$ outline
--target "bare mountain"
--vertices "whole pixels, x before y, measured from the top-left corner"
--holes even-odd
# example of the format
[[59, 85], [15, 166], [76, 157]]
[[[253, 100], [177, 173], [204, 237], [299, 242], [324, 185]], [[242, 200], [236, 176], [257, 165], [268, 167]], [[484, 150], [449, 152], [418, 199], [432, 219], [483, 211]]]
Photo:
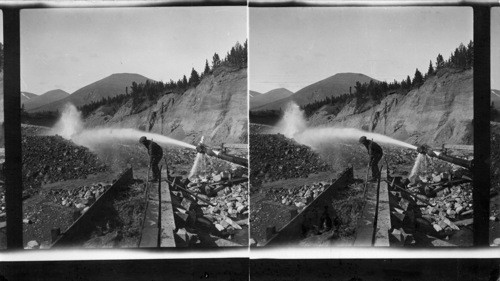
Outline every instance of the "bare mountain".
[[262, 93], [255, 91], [250, 90], [249, 93], [249, 97], [251, 98], [256, 97], [260, 95], [262, 95]]
[[113, 74], [96, 82], [90, 84], [76, 91], [67, 97], [51, 103], [31, 109], [27, 112], [52, 111], [61, 110], [66, 103], [71, 103], [78, 107], [92, 102], [101, 100], [102, 98], [113, 97], [117, 95], [126, 93], [126, 88], [131, 86], [132, 82], [136, 82], [137, 84], [145, 82], [147, 80], [152, 80], [141, 75], [129, 73], [121, 73], [117, 74]]
[[33, 93], [27, 92], [21, 92], [20, 96], [21, 98], [21, 103], [25, 103], [25, 102], [37, 97], [39, 96]]
[[280, 108], [284, 109], [289, 102], [293, 101], [300, 106], [308, 104], [312, 102], [325, 99], [326, 97], [337, 96], [347, 93], [349, 93], [349, 87], [352, 87], [354, 92], [354, 87], [357, 81], [361, 83], [367, 83], [371, 80], [378, 81], [361, 73], [339, 73], [332, 76], [312, 84], [303, 88], [292, 95], [286, 98], [278, 100], [269, 104], [251, 109], [256, 111], [267, 110], [279, 110]]
[[45, 93], [39, 96], [36, 96], [23, 102], [22, 100], [21, 103], [24, 104], [25, 110], [29, 110], [35, 108], [60, 100], [69, 96], [70, 94], [60, 89], [55, 89], [57, 90], [52, 90]]
[[268, 104], [288, 97], [294, 94], [290, 91], [287, 89], [283, 88], [279, 88], [267, 92], [263, 94], [251, 96], [250, 101], [250, 109], [257, 108]]

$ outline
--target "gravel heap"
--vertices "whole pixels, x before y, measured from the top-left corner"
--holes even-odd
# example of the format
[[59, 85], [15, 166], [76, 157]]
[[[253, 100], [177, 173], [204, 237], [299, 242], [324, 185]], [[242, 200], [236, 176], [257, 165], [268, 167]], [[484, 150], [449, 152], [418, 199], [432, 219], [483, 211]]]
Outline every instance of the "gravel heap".
[[[174, 212], [176, 216], [176, 224], [178, 228], [176, 232], [177, 237], [181, 237], [182, 240], [177, 239], [177, 243], [183, 241], [190, 246], [194, 246], [200, 243], [200, 238], [197, 234], [207, 233], [216, 237], [220, 237], [231, 241], [244, 228], [248, 227], [249, 204], [248, 182], [233, 183], [229, 180], [229, 176], [235, 176], [235, 174], [227, 172], [223, 172], [206, 179], [192, 182], [185, 187], [196, 195], [212, 204], [210, 205], [180, 190], [172, 192], [173, 196]], [[246, 244], [248, 239], [243, 242], [241, 241], [233, 242], [240, 245]]]
[[311, 202], [321, 194], [327, 187], [330, 184], [325, 182], [321, 182], [319, 183], [315, 183], [311, 185], [306, 185], [299, 187], [287, 189], [288, 188], [275, 188], [269, 191], [266, 197], [274, 201], [285, 205], [292, 206], [292, 205], [300, 209], [304, 207]]
[[83, 211], [85, 209], [94, 203], [111, 185], [103, 183], [98, 183], [93, 185], [87, 186], [81, 186], [81, 187], [69, 190], [63, 189], [51, 189], [48, 193], [54, 203], [57, 203], [67, 207], [74, 207]]
[[66, 140], [59, 136], [24, 136], [22, 139], [22, 149], [23, 153], [22, 157], [23, 169], [23, 189], [32, 191], [44, 184], [72, 179], [86, 178], [87, 175], [106, 171], [107, 167], [100, 159], [87, 148], [75, 145], [73, 142]]
[[[456, 232], [460, 231], [462, 226], [468, 226], [472, 224], [473, 208], [472, 189], [473, 190], [471, 174], [468, 170], [437, 159], [428, 158], [422, 162], [422, 167], [415, 178], [413, 183], [406, 186], [406, 190], [414, 194], [421, 200], [405, 197], [414, 203], [399, 197], [399, 207], [405, 211], [401, 214], [407, 214], [407, 210], [409, 203], [412, 207], [409, 210], [413, 209], [417, 219], [423, 219], [424, 227], [420, 227], [421, 230], [430, 235], [442, 238], [453, 236]], [[407, 245], [408, 241], [415, 242], [413, 238], [409, 239], [405, 238], [400, 240]], [[412, 235], [401, 230], [405, 237], [412, 237]], [[467, 158], [465, 154], [455, 156]], [[425, 228], [426, 224], [430, 228]]]
[[252, 135], [250, 142], [250, 160], [252, 185], [262, 182], [276, 181], [276, 180], [292, 178], [306, 178], [310, 174], [330, 170], [329, 166], [319, 158], [318, 154], [305, 145], [301, 145], [292, 140], [287, 138], [280, 134], [274, 135], [266, 135]]
[[[230, 235], [242, 228], [237, 226], [242, 224], [245, 225], [249, 223], [247, 221], [249, 212], [248, 187], [247, 183], [240, 184], [226, 187], [218, 192], [217, 196], [210, 198], [210, 202], [217, 205], [215, 206], [202, 207], [204, 215], [213, 221], [214, 225], [219, 231], [224, 232]], [[236, 225], [230, 222], [233, 221], [241, 221], [242, 223]]]
[[472, 217], [472, 185], [468, 182], [463, 184], [444, 189], [436, 198], [430, 198], [429, 202], [434, 205], [421, 208], [422, 213], [424, 218], [431, 222], [434, 228], [438, 233], [443, 231], [447, 234], [451, 234], [455, 230], [460, 230], [451, 222], [467, 218]]

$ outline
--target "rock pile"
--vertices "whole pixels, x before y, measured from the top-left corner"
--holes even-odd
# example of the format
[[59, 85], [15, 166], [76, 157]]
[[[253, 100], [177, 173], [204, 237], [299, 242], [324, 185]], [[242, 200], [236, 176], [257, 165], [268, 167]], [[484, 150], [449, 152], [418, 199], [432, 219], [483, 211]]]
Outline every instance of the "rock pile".
[[[77, 219], [81, 215], [85, 213], [90, 207], [104, 192], [108, 190], [111, 185], [101, 183], [97, 183], [89, 186], [83, 186], [72, 189], [50, 189], [45, 195], [46, 202], [52, 202], [49, 204], [56, 204], [57, 206], [66, 207], [71, 213], [71, 208], [78, 212], [74, 212], [73, 216], [77, 215], [77, 217], [73, 217], [73, 219]], [[37, 208], [30, 208], [29, 210], [25, 210], [23, 222], [27, 224], [37, 223], [39, 220], [40, 210]]]
[[264, 135], [253, 135], [250, 139], [250, 158], [252, 185], [262, 182], [274, 181], [282, 179], [308, 177], [309, 174], [328, 170], [331, 168], [319, 158], [318, 154], [308, 147], [300, 144], [279, 134], [275, 135]]
[[459, 227], [453, 223], [464, 219], [472, 217], [472, 186], [469, 182], [463, 184], [444, 189], [434, 198], [430, 198], [429, 202], [433, 205], [432, 206], [422, 207], [421, 210], [423, 218], [432, 223], [433, 227], [437, 232], [442, 234], [443, 232], [448, 235], [452, 234], [455, 230], [459, 230]]
[[[425, 168], [421, 169], [414, 179], [413, 182], [405, 187], [406, 191], [395, 188], [391, 193], [392, 200], [391, 207], [391, 212], [396, 221], [400, 222], [402, 227], [396, 227], [392, 235], [398, 239], [403, 245], [411, 245], [418, 244], [413, 235], [412, 229], [417, 229], [421, 232], [439, 238], [448, 238], [452, 236], [464, 226], [472, 225], [473, 206], [471, 176], [469, 171], [460, 167], [438, 160], [430, 160], [425, 163]], [[394, 202], [398, 202], [396, 206]]]
[[417, 152], [414, 150], [402, 148], [394, 147], [390, 147], [390, 149], [384, 147], [384, 154], [388, 163], [392, 166], [405, 164], [412, 163], [414, 162], [417, 155]]
[[74, 207], [82, 211], [82, 213], [91, 205], [106, 191], [112, 186], [104, 183], [98, 183], [93, 185], [88, 186], [84, 186], [74, 189], [70, 190], [62, 189], [51, 189], [48, 194], [53, 202], [67, 207]]
[[268, 193], [267, 198], [270, 198], [274, 201], [283, 204], [283, 205], [294, 206], [300, 209], [305, 207], [306, 205], [310, 203], [316, 198], [327, 188], [329, 184], [325, 182], [320, 182], [310, 185], [306, 185], [299, 187], [289, 189], [285, 188], [274, 188]]
[[240, 230], [242, 225], [247, 225], [248, 223], [249, 204], [247, 183], [243, 183], [237, 185], [229, 186], [217, 192], [217, 196], [210, 198], [210, 202], [217, 206], [208, 206], [202, 208], [204, 216], [213, 222], [215, 227], [220, 231], [229, 236], [233, 234], [236, 230]]
[[217, 237], [221, 237], [225, 239], [232, 240], [242, 229], [248, 225], [249, 203], [248, 184], [245, 182], [237, 184], [233, 184], [225, 179], [215, 178], [221, 180], [217, 182], [205, 182], [201, 184], [191, 184], [188, 188], [191, 192], [196, 193], [198, 197], [210, 203], [210, 205], [181, 190], [172, 191], [174, 197], [172, 201], [173, 203], [177, 229], [175, 234], [181, 238], [180, 242], [184, 241], [187, 245], [192, 246], [200, 243], [202, 233], [208, 233]]
[[66, 140], [59, 136], [24, 136], [22, 139], [23, 189], [30, 190], [38, 188], [44, 184], [72, 179], [85, 178], [87, 175], [106, 171], [107, 167], [100, 160], [96, 155], [90, 152], [87, 148], [76, 145], [70, 141]]

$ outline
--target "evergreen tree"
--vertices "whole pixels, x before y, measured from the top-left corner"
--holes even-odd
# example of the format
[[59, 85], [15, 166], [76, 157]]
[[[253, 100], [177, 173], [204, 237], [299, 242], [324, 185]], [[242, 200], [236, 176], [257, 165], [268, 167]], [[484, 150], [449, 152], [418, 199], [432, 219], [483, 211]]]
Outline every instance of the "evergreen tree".
[[193, 67], [192, 70], [191, 75], [189, 81], [189, 85], [194, 87], [198, 85], [200, 81], [200, 79], [199, 75], [195, 69]]
[[220, 65], [221, 63], [219, 56], [217, 53], [214, 53], [213, 58], [212, 65], [212, 69], [214, 69]]
[[409, 75], [408, 74], [405, 82], [405, 86], [406, 85], [405, 89], [410, 89], [412, 85], [411, 79]]
[[429, 66], [428, 70], [427, 75], [430, 76], [434, 74], [434, 69], [432, 63], [432, 62], [431, 60]]
[[468, 68], [473, 67], [474, 59], [474, 45], [472, 39], [467, 46], [466, 57], [466, 64]]
[[210, 67], [208, 63], [208, 60], [206, 60], [205, 68], [203, 73], [204, 75], [208, 75], [210, 71]]
[[438, 54], [436, 61], [436, 70], [438, 70], [442, 69], [445, 65], [444, 59], [442, 55], [440, 54]]
[[423, 82], [423, 77], [421, 73], [417, 68], [411, 85], [414, 87], [419, 87]]
[[182, 88], [187, 88], [188, 86], [188, 81], [186, 76], [184, 74], [182, 81]]

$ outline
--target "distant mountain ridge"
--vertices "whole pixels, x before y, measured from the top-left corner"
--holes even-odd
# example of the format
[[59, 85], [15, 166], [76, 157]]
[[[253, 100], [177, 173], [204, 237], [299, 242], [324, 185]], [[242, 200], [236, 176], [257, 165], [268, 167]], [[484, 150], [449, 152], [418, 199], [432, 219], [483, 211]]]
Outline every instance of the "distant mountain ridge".
[[27, 112], [55, 111], [60, 110], [69, 102], [78, 107], [95, 101], [99, 101], [103, 98], [112, 97], [126, 93], [126, 88], [131, 86], [133, 81], [138, 84], [146, 82], [148, 80], [155, 81], [153, 80], [141, 75], [132, 73], [116, 73], [81, 88], [76, 91], [67, 97], [45, 105], [33, 108]]
[[27, 101], [37, 97], [39, 95], [33, 94], [35, 93], [26, 92], [22, 91], [20, 97], [21, 95], [21, 103], [23, 103]]
[[251, 98], [256, 97], [260, 95], [262, 95], [262, 93], [255, 91], [250, 90], [249, 93], [249, 97]]
[[491, 90], [491, 101], [494, 105], [495, 109], [500, 110], [500, 90], [492, 89]]
[[293, 101], [300, 106], [302, 106], [318, 100], [323, 100], [327, 97], [335, 96], [339, 96], [343, 94], [348, 94], [351, 86], [353, 92], [355, 84], [359, 81], [361, 84], [368, 83], [372, 80], [375, 82], [379, 81], [366, 75], [359, 73], [339, 73], [314, 83], [303, 88], [290, 96], [270, 103], [262, 106], [251, 109], [256, 111], [267, 110], [275, 110], [284, 109], [289, 102]]
[[28, 100], [22, 101], [23, 92], [21, 92], [21, 102], [24, 106], [25, 110], [29, 110], [35, 108], [48, 104], [49, 104], [58, 100], [68, 97], [70, 94], [60, 89], [55, 89], [57, 90], [52, 90], [45, 93], [41, 95], [36, 95]]
[[267, 92], [263, 94], [257, 95], [251, 95], [250, 100], [250, 109], [251, 109], [266, 105], [275, 101], [283, 99], [293, 95], [293, 92], [292, 92], [285, 88], [277, 88], [279, 89], [274, 89]]

